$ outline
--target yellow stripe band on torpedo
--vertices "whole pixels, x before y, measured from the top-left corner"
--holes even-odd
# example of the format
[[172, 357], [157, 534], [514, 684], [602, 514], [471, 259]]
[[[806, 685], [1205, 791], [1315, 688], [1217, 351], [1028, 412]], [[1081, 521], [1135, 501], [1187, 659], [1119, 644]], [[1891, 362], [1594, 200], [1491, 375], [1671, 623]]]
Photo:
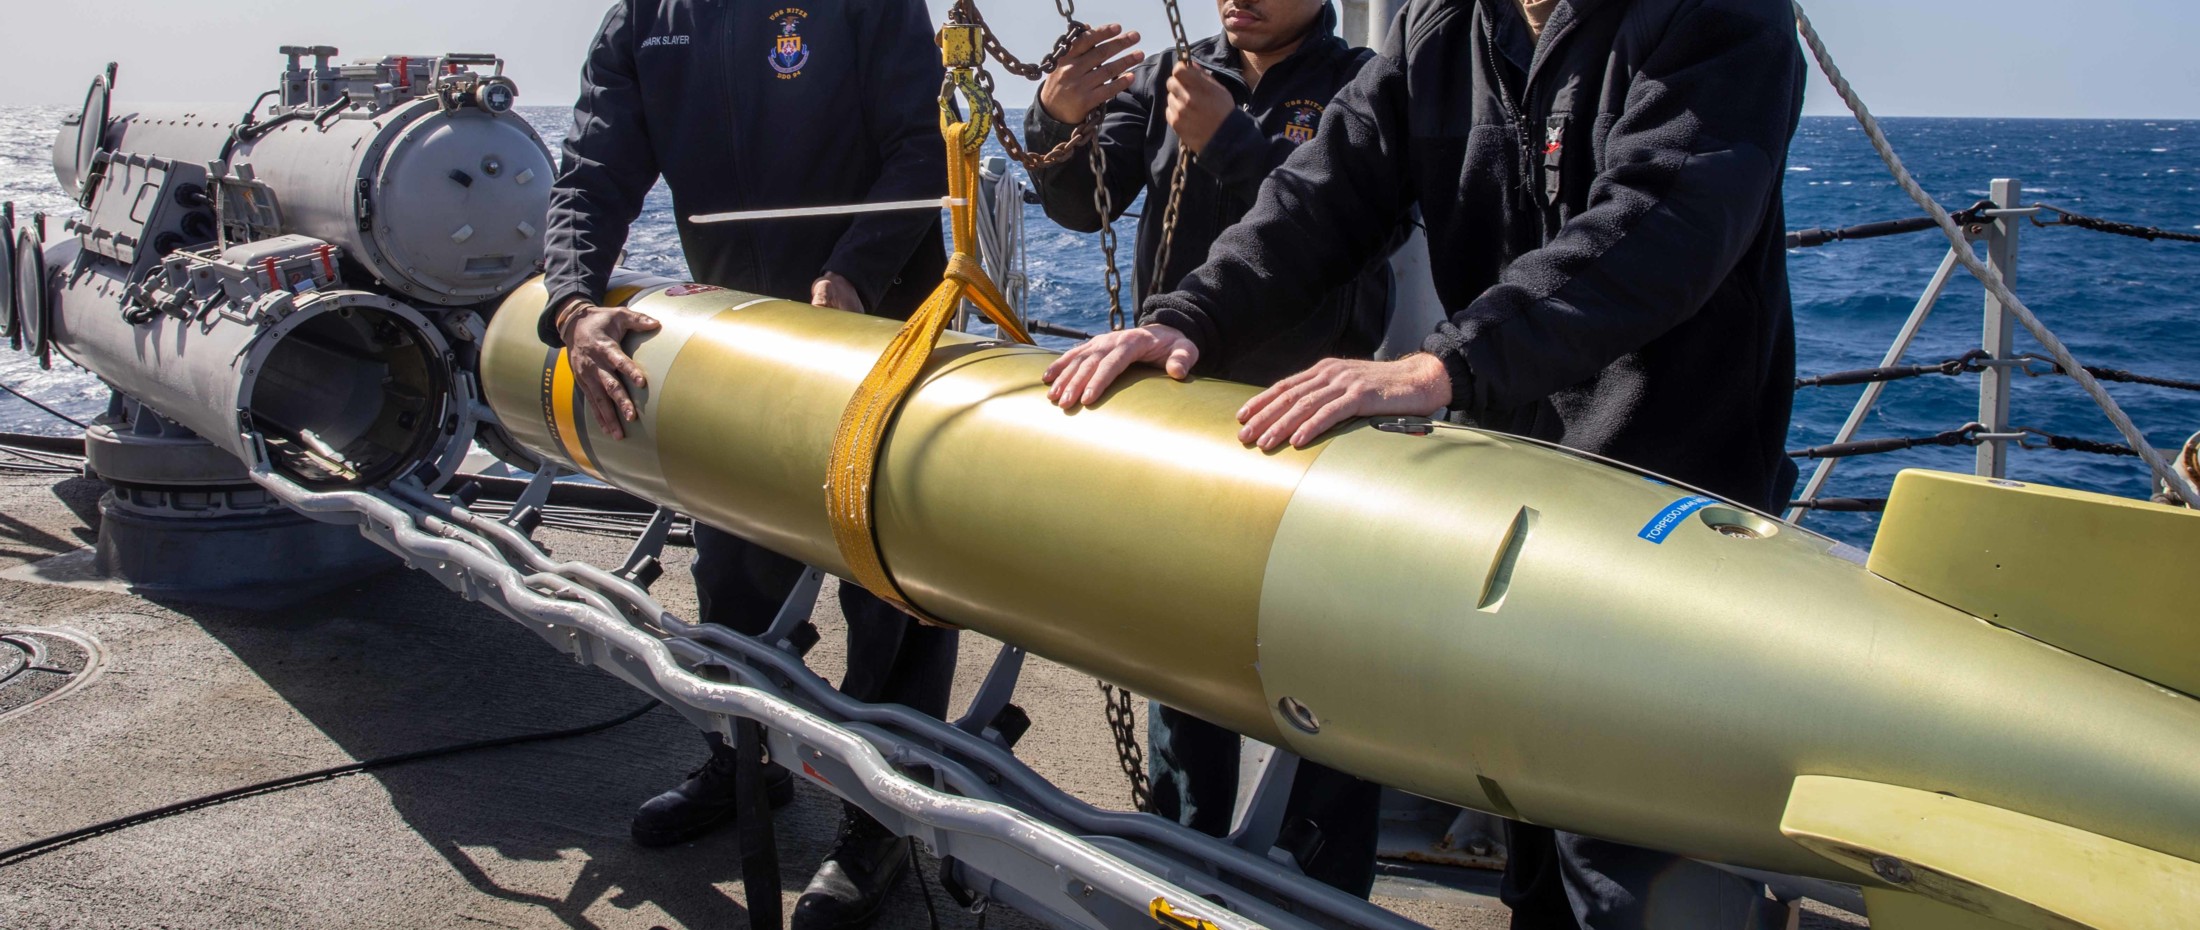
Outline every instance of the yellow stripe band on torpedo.
[[577, 386], [567, 349], [557, 349], [554, 360], [548, 368], [543, 399], [547, 423], [559, 446], [573, 463], [592, 477], [603, 480], [586, 447], [580, 432], [582, 425], [576, 412]]

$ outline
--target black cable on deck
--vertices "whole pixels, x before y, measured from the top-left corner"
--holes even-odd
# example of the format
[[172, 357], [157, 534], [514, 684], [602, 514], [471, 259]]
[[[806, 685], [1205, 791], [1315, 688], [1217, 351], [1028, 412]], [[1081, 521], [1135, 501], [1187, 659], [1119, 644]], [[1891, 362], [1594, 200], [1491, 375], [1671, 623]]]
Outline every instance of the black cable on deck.
[[246, 798], [380, 769], [483, 750], [580, 737], [606, 731], [637, 719], [659, 706], [660, 702], [654, 699], [614, 719], [578, 727], [480, 740], [450, 746], [402, 753], [294, 775], [209, 794], [39, 839], [0, 851], [0, 868], [11, 866], [82, 841], [165, 818]]

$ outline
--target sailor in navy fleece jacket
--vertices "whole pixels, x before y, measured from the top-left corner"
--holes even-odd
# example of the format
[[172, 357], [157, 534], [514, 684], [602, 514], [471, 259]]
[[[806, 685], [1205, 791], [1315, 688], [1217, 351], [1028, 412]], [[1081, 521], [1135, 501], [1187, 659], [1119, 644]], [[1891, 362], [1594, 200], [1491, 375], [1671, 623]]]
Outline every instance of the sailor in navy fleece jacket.
[[[1369, 64], [1326, 112], [1320, 133], [1267, 181], [1251, 214], [1227, 232], [1179, 290], [1147, 299], [1139, 328], [1101, 337], [1067, 354], [1048, 372], [1052, 399], [1067, 408], [1095, 402], [1130, 364], [1161, 364], [1176, 378], [1227, 367], [1235, 354], [1306, 317], [1323, 290], [1347, 279], [1382, 248], [1389, 229], [1416, 206], [1426, 223], [1436, 288], [1449, 315], [1413, 357], [1384, 363], [1331, 360], [1281, 382], [1241, 410], [1241, 440], [1268, 448], [1308, 444], [1355, 417], [1449, 411], [1475, 423], [1608, 456], [1770, 511], [1785, 503], [1796, 474], [1784, 452], [1793, 391], [1793, 329], [1785, 266], [1782, 179], [1805, 84], [1791, 11], [1785, 0], [1564, 0], [1536, 5], [1540, 28], [1519, 0], [1415, 0], [1398, 16], [1386, 55]], [[1676, 856], [1520, 824], [1511, 832], [1504, 894], [1518, 928], [1772, 928], [1783, 918], [1752, 883]]]

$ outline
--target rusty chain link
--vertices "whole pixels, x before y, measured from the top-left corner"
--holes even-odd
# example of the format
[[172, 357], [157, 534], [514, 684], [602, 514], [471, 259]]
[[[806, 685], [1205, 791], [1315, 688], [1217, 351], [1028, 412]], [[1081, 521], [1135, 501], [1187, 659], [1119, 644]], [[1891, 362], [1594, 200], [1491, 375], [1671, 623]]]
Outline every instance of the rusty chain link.
[[[1106, 155], [1097, 140], [1106, 107], [1096, 107], [1077, 127], [1069, 138], [1043, 153], [1028, 152], [1011, 128], [1004, 109], [994, 96], [994, 131], [1004, 151], [1031, 172], [1067, 162], [1079, 148], [1088, 148], [1088, 161], [1094, 173], [1094, 205], [1101, 222], [1100, 236], [1105, 272], [1104, 281], [1109, 298], [1110, 330], [1118, 330], [1124, 327], [1125, 315], [1121, 297], [1122, 279], [1117, 258], [1118, 242], [1112, 224], [1114, 212], [1106, 181]], [[986, 52], [1012, 74], [1038, 82], [1054, 71], [1067, 48], [1090, 32], [1090, 27], [1075, 18], [1075, 0], [1055, 0], [1056, 9], [1065, 21], [1065, 30], [1045, 57], [1035, 64], [1023, 62], [996, 39], [973, 0], [958, 0], [950, 13], [950, 21], [980, 26]], [[994, 85], [991, 74], [981, 69], [977, 79], [990, 95]], [[1174, 0], [1169, 1], [1174, 17]]]
[[[1107, 159], [1103, 146], [1096, 141], [1088, 148], [1089, 162], [1094, 179], [1094, 204], [1100, 223], [1099, 235], [1104, 256], [1104, 280], [1109, 302], [1108, 320], [1111, 332], [1124, 329], [1126, 321], [1121, 297], [1122, 280], [1117, 260], [1118, 243], [1113, 224], [1114, 214], [1111, 195], [1107, 181]], [[1103, 112], [1098, 108], [1087, 122], [1097, 127], [1097, 117]]]
[[1099, 686], [1105, 696], [1107, 717], [1116, 746], [1119, 762], [1129, 782], [1134, 809], [1141, 812], [1152, 812], [1152, 805], [1149, 782], [1143, 764], [1143, 750], [1137, 733], [1135, 704], [1132, 693], [1127, 689], [1120, 689], [1105, 681], [1100, 681]]
[[[1162, 216], [1161, 234], [1153, 271], [1154, 280], [1149, 293], [1160, 293], [1169, 290], [1168, 267], [1188, 172], [1195, 155], [1180, 138], [1176, 162], [1165, 209]], [[1181, 65], [1191, 60], [1189, 43], [1182, 23], [1178, 0], [1163, 0], [1177, 55], [1176, 63]]]

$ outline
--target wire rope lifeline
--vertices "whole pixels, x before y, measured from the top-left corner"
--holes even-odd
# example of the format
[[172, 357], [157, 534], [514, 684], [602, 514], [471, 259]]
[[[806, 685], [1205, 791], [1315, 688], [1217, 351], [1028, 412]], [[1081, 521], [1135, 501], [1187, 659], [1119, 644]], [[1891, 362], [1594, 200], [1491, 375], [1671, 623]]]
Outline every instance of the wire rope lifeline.
[[[1948, 376], [1977, 373], [1997, 367], [2011, 368], [2034, 378], [2068, 374], [2050, 358], [2034, 353], [2017, 354], [1998, 364], [1985, 350], [1972, 350], [1964, 354], [1934, 363], [1886, 366], [1878, 368], [1841, 371], [1796, 379], [1796, 388], [1853, 386], [1858, 384], [1885, 383], [1935, 375]], [[2124, 383], [2200, 393], [2200, 382], [2166, 378], [2106, 367], [2086, 366], [2086, 373], [2103, 382]]]
[[[973, 74], [983, 61], [982, 26], [951, 23], [941, 31], [942, 55], [950, 74], [942, 86], [940, 126], [948, 158], [949, 197], [962, 203], [950, 209], [953, 249], [943, 281], [889, 343], [845, 407], [833, 444], [826, 485], [829, 520], [838, 549], [856, 583], [922, 621], [946, 627], [914, 605], [891, 576], [879, 547], [874, 518], [874, 483], [877, 461], [888, 427], [966, 298], [1007, 337], [1025, 345], [1033, 342], [978, 259], [976, 208], [980, 157], [991, 119], [992, 100]], [[954, 105], [957, 89], [971, 101], [969, 121], [960, 121]]]
[[2091, 397], [2158, 479], [2185, 500], [2200, 500], [2194, 481], [2169, 463], [2091, 373], [2087, 372], [2069, 349], [2013, 291], [1999, 274], [1982, 260], [1948, 211], [1926, 192], [1895, 151], [1875, 117], [1840, 70], [1799, 0], [1791, 3], [1799, 31], [1818, 64], [1868, 136], [1874, 148], [1907, 195], [1934, 220], [1950, 243], [1957, 259], [2051, 355], [2056, 363]]

